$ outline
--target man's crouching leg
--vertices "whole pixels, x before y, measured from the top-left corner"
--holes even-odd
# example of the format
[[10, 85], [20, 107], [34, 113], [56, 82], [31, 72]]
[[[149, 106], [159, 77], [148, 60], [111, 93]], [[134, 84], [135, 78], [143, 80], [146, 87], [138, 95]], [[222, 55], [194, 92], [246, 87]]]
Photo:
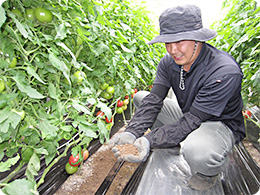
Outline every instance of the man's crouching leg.
[[186, 139], [182, 143], [182, 147], [181, 152], [189, 165], [192, 173], [193, 174], [188, 183], [189, 187], [198, 190], [207, 190], [215, 185], [219, 174], [220, 174], [223, 167], [226, 163], [228, 154], [232, 149], [234, 144], [234, 139], [232, 131], [221, 122], [206, 122], [201, 124], [199, 128], [188, 135]]

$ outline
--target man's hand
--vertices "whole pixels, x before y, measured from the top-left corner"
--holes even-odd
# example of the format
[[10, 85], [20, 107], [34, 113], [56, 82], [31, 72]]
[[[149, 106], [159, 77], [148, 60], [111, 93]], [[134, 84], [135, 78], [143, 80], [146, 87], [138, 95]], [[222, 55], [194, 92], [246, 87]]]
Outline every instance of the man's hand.
[[138, 154], [136, 155], [131, 154], [125, 155], [121, 155], [120, 151], [119, 151], [115, 148], [112, 149], [112, 150], [115, 154], [115, 155], [118, 159], [120, 161], [136, 162], [142, 162], [146, 160], [149, 154], [150, 148], [150, 144], [147, 138], [143, 137], [137, 139], [136, 140], [133, 145], [138, 148]]
[[129, 144], [133, 144], [136, 139], [136, 138], [132, 133], [126, 132], [122, 132], [124, 133], [120, 133], [116, 135], [109, 140], [109, 147], [111, 150], [114, 146], [118, 145]]

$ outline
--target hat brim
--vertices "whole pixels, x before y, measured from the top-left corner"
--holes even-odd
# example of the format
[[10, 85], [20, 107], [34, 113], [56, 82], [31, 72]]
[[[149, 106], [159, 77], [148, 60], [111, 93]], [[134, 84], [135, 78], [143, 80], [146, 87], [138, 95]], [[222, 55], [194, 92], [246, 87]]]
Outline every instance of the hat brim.
[[213, 30], [205, 28], [200, 28], [202, 29], [192, 31], [182, 32], [174, 34], [166, 34], [160, 35], [154, 38], [152, 41], [148, 42], [148, 44], [159, 43], [168, 43], [175, 42], [183, 40], [189, 40], [200, 41], [202, 42], [210, 40], [217, 36], [217, 32]]

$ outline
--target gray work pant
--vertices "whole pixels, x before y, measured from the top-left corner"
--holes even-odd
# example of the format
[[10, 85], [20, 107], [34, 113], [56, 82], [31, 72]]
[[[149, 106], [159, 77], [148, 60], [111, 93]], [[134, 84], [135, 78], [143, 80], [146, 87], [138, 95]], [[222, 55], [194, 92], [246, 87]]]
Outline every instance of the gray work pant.
[[[202, 174], [210, 176], [215, 175], [220, 173], [223, 167], [228, 161], [228, 153], [232, 150], [234, 143], [234, 137], [232, 132], [227, 126], [220, 122], [207, 121], [202, 123], [199, 128], [193, 131], [188, 135], [184, 141], [180, 143], [181, 147], [180, 151], [189, 165], [192, 173], [193, 174], [198, 172]], [[179, 120], [183, 115], [176, 98], [167, 98], [164, 100], [164, 104], [154, 123], [153, 127], [151, 129], [167, 124], [173, 123]], [[144, 91], [140, 91], [134, 96], [134, 100], [133, 102], [135, 107], [138, 108], [142, 100], [150, 92]]]

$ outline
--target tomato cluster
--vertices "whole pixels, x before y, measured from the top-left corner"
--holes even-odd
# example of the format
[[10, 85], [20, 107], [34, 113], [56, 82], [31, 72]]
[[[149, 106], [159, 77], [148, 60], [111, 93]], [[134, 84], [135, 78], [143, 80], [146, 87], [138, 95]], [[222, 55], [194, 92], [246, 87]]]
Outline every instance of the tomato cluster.
[[[48, 23], [52, 21], [53, 20], [53, 16], [52, 12], [47, 9], [46, 9], [42, 7], [38, 7], [34, 9], [32, 8], [27, 8], [25, 11], [25, 17], [29, 20], [33, 21], [35, 18], [38, 22], [43, 23]], [[14, 7], [11, 11], [17, 16], [19, 17], [23, 17], [23, 16], [20, 10]]]
[[74, 174], [78, 169], [78, 168], [82, 161], [84, 161], [88, 159], [89, 155], [89, 154], [88, 150], [82, 150], [81, 154], [82, 155], [78, 154], [75, 156], [71, 155], [69, 158], [69, 161], [66, 163], [65, 168], [66, 172], [69, 174]]

